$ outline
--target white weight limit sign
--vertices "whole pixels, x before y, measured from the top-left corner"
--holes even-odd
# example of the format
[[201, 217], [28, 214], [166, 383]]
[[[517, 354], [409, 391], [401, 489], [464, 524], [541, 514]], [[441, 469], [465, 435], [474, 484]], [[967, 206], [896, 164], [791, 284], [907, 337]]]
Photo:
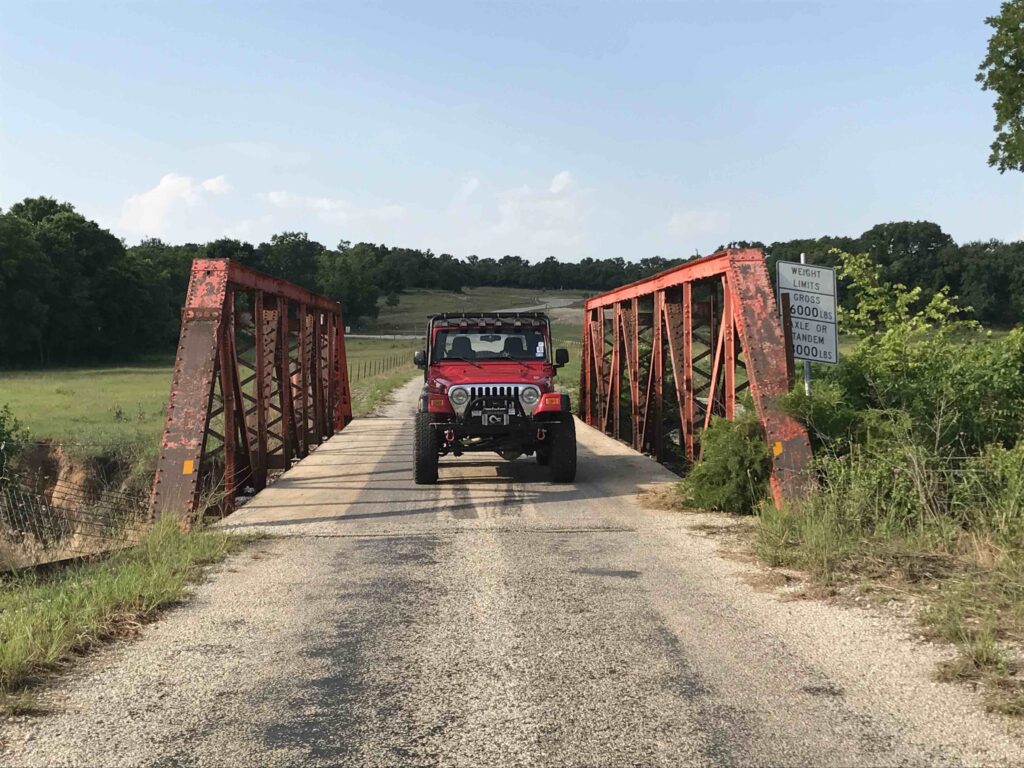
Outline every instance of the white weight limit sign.
[[[783, 305], [782, 296], [788, 295], [792, 333], [793, 357], [797, 360], [830, 364], [838, 364], [838, 350], [836, 284], [835, 270], [828, 267], [781, 261], [777, 263], [777, 282], [780, 313]], [[809, 381], [809, 369], [805, 369], [805, 381]]]

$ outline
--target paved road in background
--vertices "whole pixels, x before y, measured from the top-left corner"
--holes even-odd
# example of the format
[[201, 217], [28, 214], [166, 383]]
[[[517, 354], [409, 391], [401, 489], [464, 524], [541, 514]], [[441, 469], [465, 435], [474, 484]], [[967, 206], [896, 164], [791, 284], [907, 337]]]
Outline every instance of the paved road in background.
[[411, 383], [386, 417], [359, 419], [226, 522], [230, 528], [264, 531], [274, 536], [228, 562], [197, 591], [196, 599], [145, 630], [142, 637], [89, 658], [44, 697], [53, 714], [5, 725], [1, 762], [19, 765], [361, 765], [380, 766], [893, 765], [1024, 764], [1020, 743], [1007, 735], [1007, 722], [984, 715], [975, 693], [931, 679], [940, 650], [912, 641], [893, 619], [808, 600], [789, 600], [755, 585], [760, 567], [719, 554], [719, 540], [700, 533], [686, 515], [638, 507], [635, 494], [644, 486], [675, 480], [663, 468], [581, 425], [578, 483], [555, 487], [530, 459], [507, 463], [485, 454], [444, 461], [437, 487], [416, 487], [411, 480], [411, 417], [418, 384]]

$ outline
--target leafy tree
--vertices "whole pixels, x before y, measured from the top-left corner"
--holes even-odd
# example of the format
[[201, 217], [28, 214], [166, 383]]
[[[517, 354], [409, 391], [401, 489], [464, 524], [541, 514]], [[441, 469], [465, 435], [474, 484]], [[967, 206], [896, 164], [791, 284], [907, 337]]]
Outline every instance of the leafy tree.
[[318, 266], [318, 284], [320, 292], [341, 303], [346, 322], [350, 323], [361, 317], [376, 317], [378, 313], [378, 289], [372, 279], [373, 272], [372, 267], [375, 262], [373, 247], [362, 244], [351, 247], [347, 241], [342, 241], [336, 250], [325, 250], [320, 254]]
[[7, 364], [35, 357], [38, 362], [42, 362], [42, 331], [46, 324], [49, 308], [45, 295], [47, 286], [54, 278], [48, 256], [40, 249], [34, 238], [33, 226], [29, 221], [12, 213], [0, 214], [0, 296], [4, 297], [0, 304], [0, 363]]
[[118, 301], [116, 287], [103, 284], [114, 279], [112, 267], [126, 257], [123, 244], [109, 232], [76, 212], [60, 211], [44, 218], [37, 224], [35, 235], [38, 244], [49, 256], [53, 264], [55, 277], [49, 286], [47, 301], [54, 310], [49, 313], [44, 330], [44, 347], [47, 360], [83, 361], [92, 358], [104, 359], [118, 352], [118, 341], [112, 333], [117, 330], [105, 322], [113, 309], [108, 300]]
[[839, 273], [848, 283], [855, 293], [856, 303], [854, 308], [840, 312], [840, 323], [843, 331], [861, 338], [869, 338], [896, 328], [914, 332], [933, 329], [946, 330], [962, 327], [961, 317], [968, 309], [957, 305], [957, 299], [945, 288], [933, 294], [921, 309], [912, 309], [921, 302], [922, 290], [920, 286], [909, 289], [904, 284], [887, 282], [882, 279], [881, 267], [866, 254], [851, 254], [835, 251], [835, 255], [840, 264]]
[[221, 238], [205, 245], [203, 257], [213, 259], [228, 259], [261, 271], [267, 271], [262, 265], [256, 249], [249, 243], [229, 238]]
[[994, 104], [996, 137], [991, 146], [991, 152], [988, 162], [1002, 173], [1008, 170], [1024, 170], [1024, 0], [1004, 0], [998, 15], [986, 18], [986, 22], [994, 31], [989, 41], [987, 53], [981, 64], [976, 79], [985, 91], [994, 91], [997, 97]]
[[904, 221], [876, 225], [860, 236], [858, 249], [867, 252], [875, 263], [881, 266], [883, 275], [889, 281], [906, 285], [921, 284], [931, 291], [943, 288], [943, 283], [936, 285], [927, 277], [941, 274], [942, 253], [944, 249], [954, 244], [952, 238], [935, 223], [925, 221], [913, 222]]
[[41, 196], [36, 198], [28, 198], [11, 206], [10, 213], [34, 224], [38, 224], [48, 217], [61, 213], [73, 213], [76, 209], [68, 202], [58, 202], [55, 198]]
[[28, 432], [14, 416], [7, 404], [0, 406], [0, 489], [9, 484], [13, 479], [10, 470], [10, 461], [21, 452], [22, 446], [29, 438]]
[[[344, 241], [333, 250], [299, 232], [281, 232], [258, 246], [226, 237], [207, 243], [170, 244], [152, 238], [126, 249], [119, 239], [75, 211], [72, 205], [45, 196], [20, 201], [0, 218], [0, 365], [59, 364], [126, 358], [148, 352], [173, 349], [194, 258], [227, 258], [341, 300], [348, 323], [377, 316], [379, 296], [392, 306], [404, 291], [426, 288], [460, 291], [463, 286], [503, 286], [536, 290], [568, 289], [602, 291], [666, 270], [686, 259], [654, 256], [628, 260], [622, 257], [561, 262], [554, 255], [535, 263], [511, 253], [498, 259], [471, 255], [462, 259], [428, 250]], [[958, 245], [932, 222], [891, 222], [873, 227], [858, 238], [828, 236], [771, 243], [765, 248], [770, 275], [777, 259], [796, 260], [804, 252], [811, 263], [837, 267], [836, 251], [866, 253], [881, 282], [903, 285], [918, 304], [903, 308], [909, 313], [926, 309], [926, 295], [960, 295], [973, 309], [973, 317], [989, 325], [1013, 325], [1024, 315], [1024, 242], [1006, 243], [996, 240]], [[842, 306], [854, 310], [865, 286], [850, 269], [840, 272]], [[730, 246], [762, 247], [757, 241], [737, 241]]]
[[270, 243], [261, 243], [256, 250], [256, 258], [261, 269], [271, 275], [289, 280], [311, 290], [317, 290], [319, 260], [325, 249], [323, 245], [308, 238], [307, 233], [297, 232], [286, 232], [272, 236]]

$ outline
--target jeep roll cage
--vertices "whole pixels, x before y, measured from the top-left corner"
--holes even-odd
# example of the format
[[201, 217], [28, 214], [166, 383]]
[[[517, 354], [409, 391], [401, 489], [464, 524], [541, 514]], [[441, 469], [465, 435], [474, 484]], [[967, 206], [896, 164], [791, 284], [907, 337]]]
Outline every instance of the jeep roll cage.
[[546, 314], [541, 312], [448, 312], [429, 315], [426, 337], [427, 342], [423, 367], [427, 367], [437, 362], [434, 358], [434, 330], [439, 324], [457, 328], [474, 329], [507, 326], [512, 329], [521, 328], [542, 328], [549, 345], [551, 341], [550, 322]]

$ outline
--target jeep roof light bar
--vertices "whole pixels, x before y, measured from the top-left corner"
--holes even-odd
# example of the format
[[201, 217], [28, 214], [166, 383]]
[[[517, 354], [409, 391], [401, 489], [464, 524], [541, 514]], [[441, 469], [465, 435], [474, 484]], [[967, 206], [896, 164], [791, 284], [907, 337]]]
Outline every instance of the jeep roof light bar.
[[431, 325], [443, 323], [449, 323], [464, 328], [474, 325], [481, 328], [496, 326], [509, 325], [513, 327], [532, 326], [546, 326], [550, 324], [546, 316], [533, 314], [528, 315], [510, 314], [451, 314], [430, 316], [429, 320]]
[[481, 312], [452, 312], [440, 313], [428, 315], [428, 319], [435, 320], [457, 319], [478, 320], [482, 318], [491, 318], [495, 319], [508, 318], [535, 319], [547, 321], [548, 319], [547, 314], [540, 312]]

